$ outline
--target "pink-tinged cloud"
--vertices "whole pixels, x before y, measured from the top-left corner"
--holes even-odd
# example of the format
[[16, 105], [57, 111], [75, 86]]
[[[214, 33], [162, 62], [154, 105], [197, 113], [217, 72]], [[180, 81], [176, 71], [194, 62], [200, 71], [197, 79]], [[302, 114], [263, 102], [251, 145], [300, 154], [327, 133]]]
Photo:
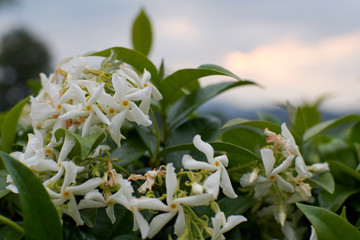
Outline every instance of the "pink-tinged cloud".
[[[331, 94], [334, 96], [324, 104], [330, 107], [351, 109], [360, 109], [360, 96], [357, 89], [360, 89], [360, 68], [355, 66], [360, 66], [360, 32], [326, 39], [316, 43], [308, 43], [300, 41], [296, 39], [284, 39], [272, 44], [260, 46], [248, 53], [237, 51], [229, 53], [225, 58], [225, 66], [230, 70], [242, 77], [252, 79], [265, 87], [265, 91], [253, 90], [249, 91], [249, 98], [253, 101], [267, 101], [284, 102], [288, 100], [297, 104], [304, 100], [313, 100], [324, 94]], [[229, 96], [232, 97], [237, 93], [230, 93]], [[242, 98], [247, 97], [242, 95]]]

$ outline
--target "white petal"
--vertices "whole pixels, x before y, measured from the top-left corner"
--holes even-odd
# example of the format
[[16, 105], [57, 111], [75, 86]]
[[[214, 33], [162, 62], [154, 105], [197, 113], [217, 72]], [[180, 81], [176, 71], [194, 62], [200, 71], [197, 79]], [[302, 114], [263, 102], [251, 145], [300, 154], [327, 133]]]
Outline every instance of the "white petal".
[[211, 145], [203, 141], [202, 140], [200, 135], [196, 135], [193, 140], [193, 143], [194, 145], [197, 149], [205, 154], [209, 163], [212, 165], [214, 165], [214, 158], [213, 160], [214, 154], [214, 150]]
[[141, 102], [139, 106], [139, 107], [145, 115], [148, 115], [149, 113], [149, 111], [151, 103], [151, 97], [150, 95], [148, 96], [144, 99]]
[[260, 150], [263, 163], [265, 169], [265, 173], [268, 178], [269, 178], [271, 174], [271, 169], [272, 171], [275, 162], [275, 158], [274, 157], [272, 149], [264, 148]]
[[104, 202], [105, 204], [105, 200], [102, 194], [97, 190], [95, 190], [88, 192], [84, 197], [84, 199], [89, 200], [94, 200], [100, 202]]
[[219, 192], [220, 182], [220, 170], [217, 170], [217, 171], [210, 175], [205, 181], [203, 185], [204, 188], [206, 189], [207, 193], [211, 194], [215, 200], [217, 197]]
[[283, 190], [287, 192], [294, 192], [294, 187], [288, 182], [284, 180], [281, 176], [277, 175], [275, 175], [275, 176], [277, 183], [278, 186], [280, 190]]
[[130, 106], [130, 110], [131, 118], [129, 118], [129, 120], [133, 119], [136, 123], [140, 125], [147, 126], [151, 125], [152, 121], [150, 120], [148, 115], [145, 115], [142, 111], [136, 104], [131, 101], [129, 101]]
[[65, 175], [62, 187], [61, 192], [64, 192], [66, 188], [72, 184], [73, 183], [75, 183], [75, 181], [78, 171], [80, 170], [78, 166], [77, 166], [71, 161], [65, 161], [61, 163], [65, 170]]
[[237, 225], [243, 222], [247, 221], [247, 220], [244, 216], [240, 215], [232, 215], [227, 218], [227, 222], [226, 223], [221, 230], [221, 233], [224, 233], [230, 230], [236, 226]]
[[293, 160], [295, 156], [291, 154], [291, 155], [288, 156], [279, 166], [272, 170], [271, 175], [277, 174], [282, 172], [288, 168], [292, 163]]
[[104, 83], [103, 83], [97, 87], [95, 91], [90, 98], [87, 103], [88, 105], [92, 104], [101, 97], [101, 96], [104, 91]]
[[89, 130], [92, 125], [92, 124], [94, 117], [94, 113], [95, 112], [91, 111], [88, 117], [84, 123], [82, 130], [82, 137], [87, 137], [89, 133]]
[[268, 195], [268, 194], [270, 190], [271, 185], [272, 187], [273, 182], [265, 182], [257, 184], [256, 184], [254, 188], [255, 192], [254, 197], [256, 198], [260, 198], [264, 196]]
[[191, 206], [201, 206], [209, 203], [214, 198], [211, 194], [205, 193], [206, 194], [192, 195], [187, 197], [177, 198], [172, 202], [176, 203], [183, 204]]
[[183, 208], [180, 206], [179, 205], [178, 215], [176, 221], [174, 225], [174, 232], [177, 236], [181, 236], [183, 233], [185, 229], [185, 217]]
[[166, 195], [167, 204], [170, 205], [172, 201], [174, 194], [177, 188], [177, 179], [175, 171], [175, 168], [174, 168], [172, 163], [168, 163], [166, 167], [166, 177], [165, 175], [166, 180], [166, 184], [167, 196]]
[[303, 157], [300, 155], [295, 158], [295, 168], [297, 172], [300, 176], [306, 177], [310, 177], [313, 175], [307, 170]]
[[88, 112], [86, 111], [81, 110], [77, 109], [73, 109], [75, 110], [70, 110], [70, 111], [65, 113], [65, 114], [59, 116], [58, 118], [61, 119], [75, 119], [80, 117], [84, 117], [88, 115]]
[[70, 187], [69, 187], [66, 189], [76, 195], [84, 195], [89, 192], [93, 190], [97, 187], [104, 182], [104, 180], [98, 177], [96, 178], [94, 178], [90, 179], [83, 183], [82, 184]]
[[221, 174], [220, 187], [221, 187], [224, 194], [230, 198], [236, 198], [237, 196], [232, 186], [230, 178], [224, 166], [222, 164], [221, 166]]
[[76, 142], [73, 136], [72, 136], [68, 133], [65, 132], [65, 139], [58, 158], [58, 163], [64, 161], [75, 145]]
[[109, 205], [106, 209], [106, 212], [108, 216], [112, 223], [113, 224], [115, 223], [116, 219], [114, 209], [114, 204]]
[[133, 101], [142, 100], [143, 100], [149, 97], [150, 96], [151, 98], [151, 87], [145, 87], [145, 88], [138, 90], [130, 94], [126, 95], [126, 99]]
[[120, 129], [121, 128], [126, 116], [128, 110], [127, 109], [117, 114], [113, 117], [111, 119], [111, 123], [108, 128], [112, 138], [116, 144], [120, 147], [121, 136]]
[[213, 227], [213, 231], [211, 240], [215, 240], [219, 239], [219, 237], [221, 234], [220, 230], [221, 226], [220, 213], [219, 211], [215, 216], [216, 217], [212, 217], [211, 219]]
[[63, 207], [63, 209], [64, 213], [72, 217], [75, 221], [77, 226], [79, 225], [83, 225], [84, 224], [83, 220], [82, 220], [77, 206], [76, 203], [75, 197], [72, 195], [70, 195], [70, 199], [67, 205], [67, 207]]
[[96, 114], [99, 119], [107, 125], [110, 125], [110, 121], [104, 114], [96, 105], [92, 105], [92, 108]]
[[140, 229], [141, 235], [143, 239], [146, 238], [149, 231], [149, 225], [148, 223], [139, 211], [135, 208], [133, 212], [134, 215], [134, 219], [137, 225]]
[[164, 211], [168, 211], [170, 210], [169, 207], [159, 200], [160, 199], [154, 198], [140, 198], [138, 199], [134, 199], [134, 206], [135, 206], [142, 209], [148, 209]]
[[309, 240], [317, 240], [318, 239], [317, 236], [315, 228], [314, 229], [313, 225], [311, 225], [311, 234]]
[[291, 144], [293, 146], [295, 145], [296, 147], [296, 143], [294, 138], [291, 133], [287, 127], [286, 123], [282, 123], [281, 128], [282, 130], [281, 135], [285, 137]]
[[228, 161], [229, 161], [226, 155], [221, 155], [214, 158], [215, 163], [216, 161], [220, 161], [226, 168], [228, 165]]
[[83, 199], [79, 202], [78, 207], [79, 211], [80, 209], [91, 208], [101, 208], [107, 206], [105, 202], [100, 202], [88, 199]]
[[171, 212], [160, 214], [155, 216], [150, 223], [148, 235], [147, 237], [151, 238], [155, 236], [172, 218], [176, 215], [177, 211], [171, 211]]
[[187, 169], [193, 170], [200, 169], [205, 169], [211, 171], [215, 171], [217, 168], [214, 166], [202, 161], [198, 161], [193, 159], [190, 155], [184, 155], [182, 159], [182, 164], [186, 170]]
[[124, 72], [127, 76], [127, 77], [131, 79], [128, 80], [133, 80], [133, 82], [139, 86], [142, 86], [142, 83], [139, 77], [136, 72], [135, 72], [129, 68], [128, 67], [120, 66], [120, 70]]

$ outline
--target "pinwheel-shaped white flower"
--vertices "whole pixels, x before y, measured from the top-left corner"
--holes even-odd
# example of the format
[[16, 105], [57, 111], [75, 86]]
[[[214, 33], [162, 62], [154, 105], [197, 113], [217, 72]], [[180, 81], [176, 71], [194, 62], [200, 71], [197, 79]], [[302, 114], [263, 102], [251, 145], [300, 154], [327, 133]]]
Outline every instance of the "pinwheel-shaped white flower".
[[201, 139], [200, 135], [196, 135], [193, 140], [194, 145], [197, 149], [205, 154], [208, 161], [208, 163], [200, 161], [194, 160], [190, 155], [184, 155], [182, 161], [183, 166], [187, 169], [193, 170], [204, 169], [210, 171], [215, 171], [205, 181], [203, 185], [207, 192], [215, 198], [217, 198], [219, 190], [219, 187], [221, 187], [225, 195], [231, 198], [236, 198], [237, 196], [233, 190], [229, 176], [225, 167], [227, 167], [228, 163], [228, 159], [226, 155], [218, 156], [214, 158], [214, 150], [211, 145], [205, 142]]
[[[110, 108], [111, 112], [118, 112], [111, 119], [111, 124], [109, 125], [109, 129], [111, 136], [116, 143], [120, 146], [121, 135], [120, 130], [123, 123], [126, 119], [130, 121], [135, 122], [140, 125], [148, 126], [152, 123], [148, 116], [138, 107], [135, 101], [143, 101], [147, 99], [151, 94], [151, 88], [146, 88], [138, 90], [130, 88], [127, 83], [125, 78], [121, 77], [116, 73], [112, 77], [112, 81], [115, 92], [114, 96], [110, 98], [103, 99], [102, 103], [107, 104]], [[150, 101], [146, 104], [150, 105]]]
[[[77, 182], [75, 180], [78, 172], [82, 171], [85, 167], [80, 167], [76, 165], [71, 161], [65, 161], [61, 163], [61, 167], [58, 173], [50, 179], [44, 182], [44, 185], [48, 192], [53, 202], [56, 207], [61, 207], [64, 213], [72, 217], [75, 221], [77, 225], [83, 225], [83, 221], [80, 216], [79, 210], [76, 202], [75, 195], [85, 195], [89, 192], [93, 190], [100, 185], [104, 181], [100, 178], [96, 178], [90, 179], [83, 183], [79, 185], [72, 186], [70, 185]], [[57, 181], [63, 176], [65, 170], [65, 174], [63, 182], [60, 193], [55, 192], [48, 187], [52, 182]], [[62, 207], [65, 203], [67, 207]]]
[[223, 234], [224, 233], [231, 230], [233, 228], [237, 225], [247, 220], [244, 216], [240, 215], [233, 215], [228, 217], [226, 222], [222, 221], [222, 218], [224, 218], [224, 214], [223, 212], [219, 212], [214, 216], [216, 217], [211, 218], [213, 227], [213, 232], [211, 240], [224, 240], [225, 238]]
[[89, 130], [93, 123], [95, 116], [97, 116], [99, 120], [107, 125], [110, 125], [110, 121], [96, 104], [97, 102], [102, 96], [104, 92], [104, 83], [99, 85], [95, 88], [89, 88], [89, 90], [94, 90], [88, 93], [91, 95], [87, 99], [85, 98], [86, 92], [80, 88], [77, 84], [72, 84], [63, 97], [65, 99], [77, 99], [80, 101], [79, 108], [71, 110], [60, 116], [59, 115], [59, 119], [67, 119], [76, 120], [81, 117], [86, 119], [82, 126], [82, 136], [85, 137], [89, 135]]
[[269, 191], [271, 186], [276, 182], [279, 189], [288, 192], [293, 192], [294, 190], [293, 185], [283, 179], [279, 174], [286, 170], [291, 164], [294, 158], [294, 155], [290, 155], [278, 166], [274, 169], [275, 160], [272, 149], [265, 148], [261, 150], [261, 155], [265, 171], [266, 178], [260, 175], [258, 177], [259, 179], [252, 184], [255, 184], [255, 197], [259, 198], [260, 197], [267, 195]]
[[150, 229], [148, 235], [149, 238], [153, 238], [175, 215], [178, 215], [174, 227], [174, 232], [178, 237], [182, 234], [185, 228], [185, 214], [182, 205], [196, 206], [200, 206], [209, 203], [213, 199], [212, 195], [208, 194], [203, 194], [188, 196], [189, 197], [174, 198], [175, 193], [177, 189], [178, 184], [176, 174], [174, 171], [175, 169], [171, 163], [168, 163], [166, 169], [166, 176], [165, 176], [167, 195], [166, 193], [166, 197], [167, 207], [165, 204], [165, 208], [159, 210], [167, 212], [158, 215], [153, 218], [150, 224]]

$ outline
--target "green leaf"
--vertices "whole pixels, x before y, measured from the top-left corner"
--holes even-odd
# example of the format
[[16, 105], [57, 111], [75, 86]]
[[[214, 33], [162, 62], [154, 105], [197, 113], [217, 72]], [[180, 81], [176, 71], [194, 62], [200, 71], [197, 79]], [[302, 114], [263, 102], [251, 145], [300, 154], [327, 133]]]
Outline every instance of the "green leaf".
[[152, 42], [152, 33], [151, 24], [149, 19], [144, 10], [142, 8], [139, 14], [136, 18], [133, 24], [132, 31], [132, 41], [134, 49], [144, 54], [145, 56], [149, 54], [151, 48]]
[[253, 84], [251, 83], [242, 81], [240, 82], [227, 82], [223, 83], [215, 84], [202, 88], [201, 88], [194, 92], [189, 95], [185, 96], [178, 101], [169, 109], [167, 123], [169, 130], [170, 130], [175, 126], [182, 120], [189, 116], [189, 114], [196, 110], [200, 106], [207, 101], [225, 91], [236, 87], [248, 84]]
[[54, 135], [59, 142], [60, 138], [65, 138], [65, 133], [67, 133], [76, 139], [76, 144], [73, 150], [72, 149], [73, 156], [79, 156], [83, 159], [84, 159], [103, 141], [105, 137], [105, 133], [98, 133], [84, 138], [77, 134], [66, 129], [57, 129]]
[[356, 171], [348, 166], [338, 161], [329, 161], [330, 167], [332, 169], [337, 169], [335, 170], [341, 171], [354, 178], [360, 181], [360, 173]]
[[20, 200], [24, 216], [24, 225], [25, 235], [27, 239], [34, 239], [38, 240], [49, 239], [49, 240], [62, 239], [62, 230], [59, 216], [56, 209], [51, 200], [47, 192], [40, 181], [31, 170], [18, 161], [12, 158], [6, 153], [0, 151], [0, 156], [19, 191]]
[[359, 192], [360, 190], [347, 186], [336, 184], [335, 189], [335, 191], [331, 194], [327, 191], [323, 190], [325, 189], [320, 190], [318, 199], [319, 201], [320, 206], [334, 212], [338, 210], [346, 200], [347, 199], [352, 195]]
[[143, 143], [152, 155], [154, 155], [156, 151], [156, 136], [154, 136], [147, 127], [142, 126], [138, 125], [134, 125], [137, 132], [139, 136]]
[[20, 102], [9, 111], [3, 121], [1, 127], [1, 149], [6, 152], [9, 153], [12, 151], [12, 147], [14, 143], [16, 134], [16, 130], [18, 122], [19, 119], [23, 108], [27, 103], [31, 97], [27, 97]]
[[232, 199], [233, 198], [223, 198], [218, 201], [221, 211], [223, 211], [224, 212], [226, 216], [235, 215], [240, 215], [247, 211], [250, 208], [257, 202], [254, 198], [251, 198], [244, 196], [241, 195], [236, 198]]
[[332, 174], [329, 172], [325, 172], [321, 174], [320, 175], [313, 178], [311, 178], [308, 180], [316, 184], [321, 187], [328, 192], [332, 194], [334, 192], [335, 188], [335, 183]]
[[4, 170], [0, 170], [0, 198], [1, 198], [10, 192], [6, 187], [8, 184], [6, 181], [6, 180], [8, 173]]
[[347, 240], [360, 239], [360, 232], [352, 225], [347, 221], [341, 217], [330, 211], [322, 208], [296, 203], [297, 207], [302, 211], [314, 227], [315, 228], [318, 239], [335, 240], [341, 239], [343, 240]]
[[[203, 65], [196, 69], [183, 69], [179, 70], [165, 78], [161, 83], [159, 89], [163, 96], [162, 104], [166, 107], [167, 106], [175, 101], [176, 101], [177, 92], [181, 91], [182, 88], [193, 81], [203, 77], [216, 75], [220, 75], [232, 77], [239, 81], [243, 81], [237, 76], [225, 69], [219, 66], [215, 65]], [[250, 81], [244, 81], [249, 83], [247, 84], [256, 84]]]
[[0, 228], [0, 238], [4, 240], [19, 240], [24, 238], [23, 233], [21, 233], [10, 226], [8, 225], [6, 225]]
[[90, 208], [86, 209], [81, 209], [80, 211], [81, 217], [84, 221], [85, 224], [89, 227], [94, 227], [97, 218], [98, 208]]
[[123, 234], [125, 235], [121, 235], [114, 238], [113, 240], [140, 240], [142, 239], [134, 235], [128, 234]]
[[340, 216], [346, 220], [347, 220], [346, 213], [346, 206], [343, 206]]
[[116, 158], [120, 161], [113, 163], [121, 166], [125, 166], [132, 163], [138, 159], [144, 154], [147, 149], [147, 148], [143, 142], [138, 140], [140, 139], [139, 138], [137, 134], [133, 134], [129, 133], [127, 138], [125, 142], [121, 146], [121, 147], [116, 149], [111, 152], [111, 158]]
[[121, 47], [114, 47], [105, 50], [93, 53], [89, 53], [85, 55], [88, 56], [94, 56], [107, 57], [111, 55], [112, 50], [116, 52], [117, 60], [119, 60], [129, 64], [141, 72], [145, 69], [151, 73], [152, 81], [155, 85], [158, 85], [158, 75], [157, 70], [155, 66], [146, 56], [139, 52], [138, 51], [125, 48]]
[[262, 147], [266, 145], [266, 143], [265, 136], [258, 133], [257, 132], [250, 129], [244, 128], [234, 128], [226, 131], [222, 133], [222, 139], [224, 142], [228, 142], [236, 145], [237, 146], [243, 147], [250, 150], [251, 151], [257, 153]]
[[306, 131], [303, 136], [303, 140], [306, 141], [322, 132], [326, 130], [343, 124], [360, 121], [360, 116], [358, 115], [349, 115], [336, 119], [330, 120], [323, 122], [317, 124], [313, 126], [307, 130]]
[[281, 132], [281, 127], [277, 124], [268, 121], [256, 120], [251, 120], [240, 118], [236, 118], [227, 122], [222, 128], [223, 129], [240, 126], [248, 126], [258, 128], [262, 130], [265, 130], [265, 128], [268, 128], [269, 130], [274, 132], [279, 133]]

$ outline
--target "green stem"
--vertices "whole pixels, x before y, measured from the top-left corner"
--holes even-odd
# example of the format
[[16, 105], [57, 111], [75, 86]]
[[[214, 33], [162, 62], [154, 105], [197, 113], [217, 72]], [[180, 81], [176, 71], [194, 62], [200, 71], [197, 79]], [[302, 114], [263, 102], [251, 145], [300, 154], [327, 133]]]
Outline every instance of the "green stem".
[[157, 163], [156, 161], [160, 150], [160, 137], [158, 125], [153, 111], [150, 107], [150, 112], [153, 122], [155, 130], [156, 140], [156, 151], [154, 155], [153, 157], [152, 155], [151, 164], [153, 164], [155, 168], [156, 167]]
[[129, 173], [131, 172], [129, 172], [124, 168], [118, 165], [114, 164], [113, 167], [118, 170], [124, 173], [128, 176], [132, 175]]
[[4, 216], [0, 215], [0, 222], [2, 222], [10, 226], [17, 231], [23, 234], [24, 234], [24, 229], [16, 223], [10, 219]]

